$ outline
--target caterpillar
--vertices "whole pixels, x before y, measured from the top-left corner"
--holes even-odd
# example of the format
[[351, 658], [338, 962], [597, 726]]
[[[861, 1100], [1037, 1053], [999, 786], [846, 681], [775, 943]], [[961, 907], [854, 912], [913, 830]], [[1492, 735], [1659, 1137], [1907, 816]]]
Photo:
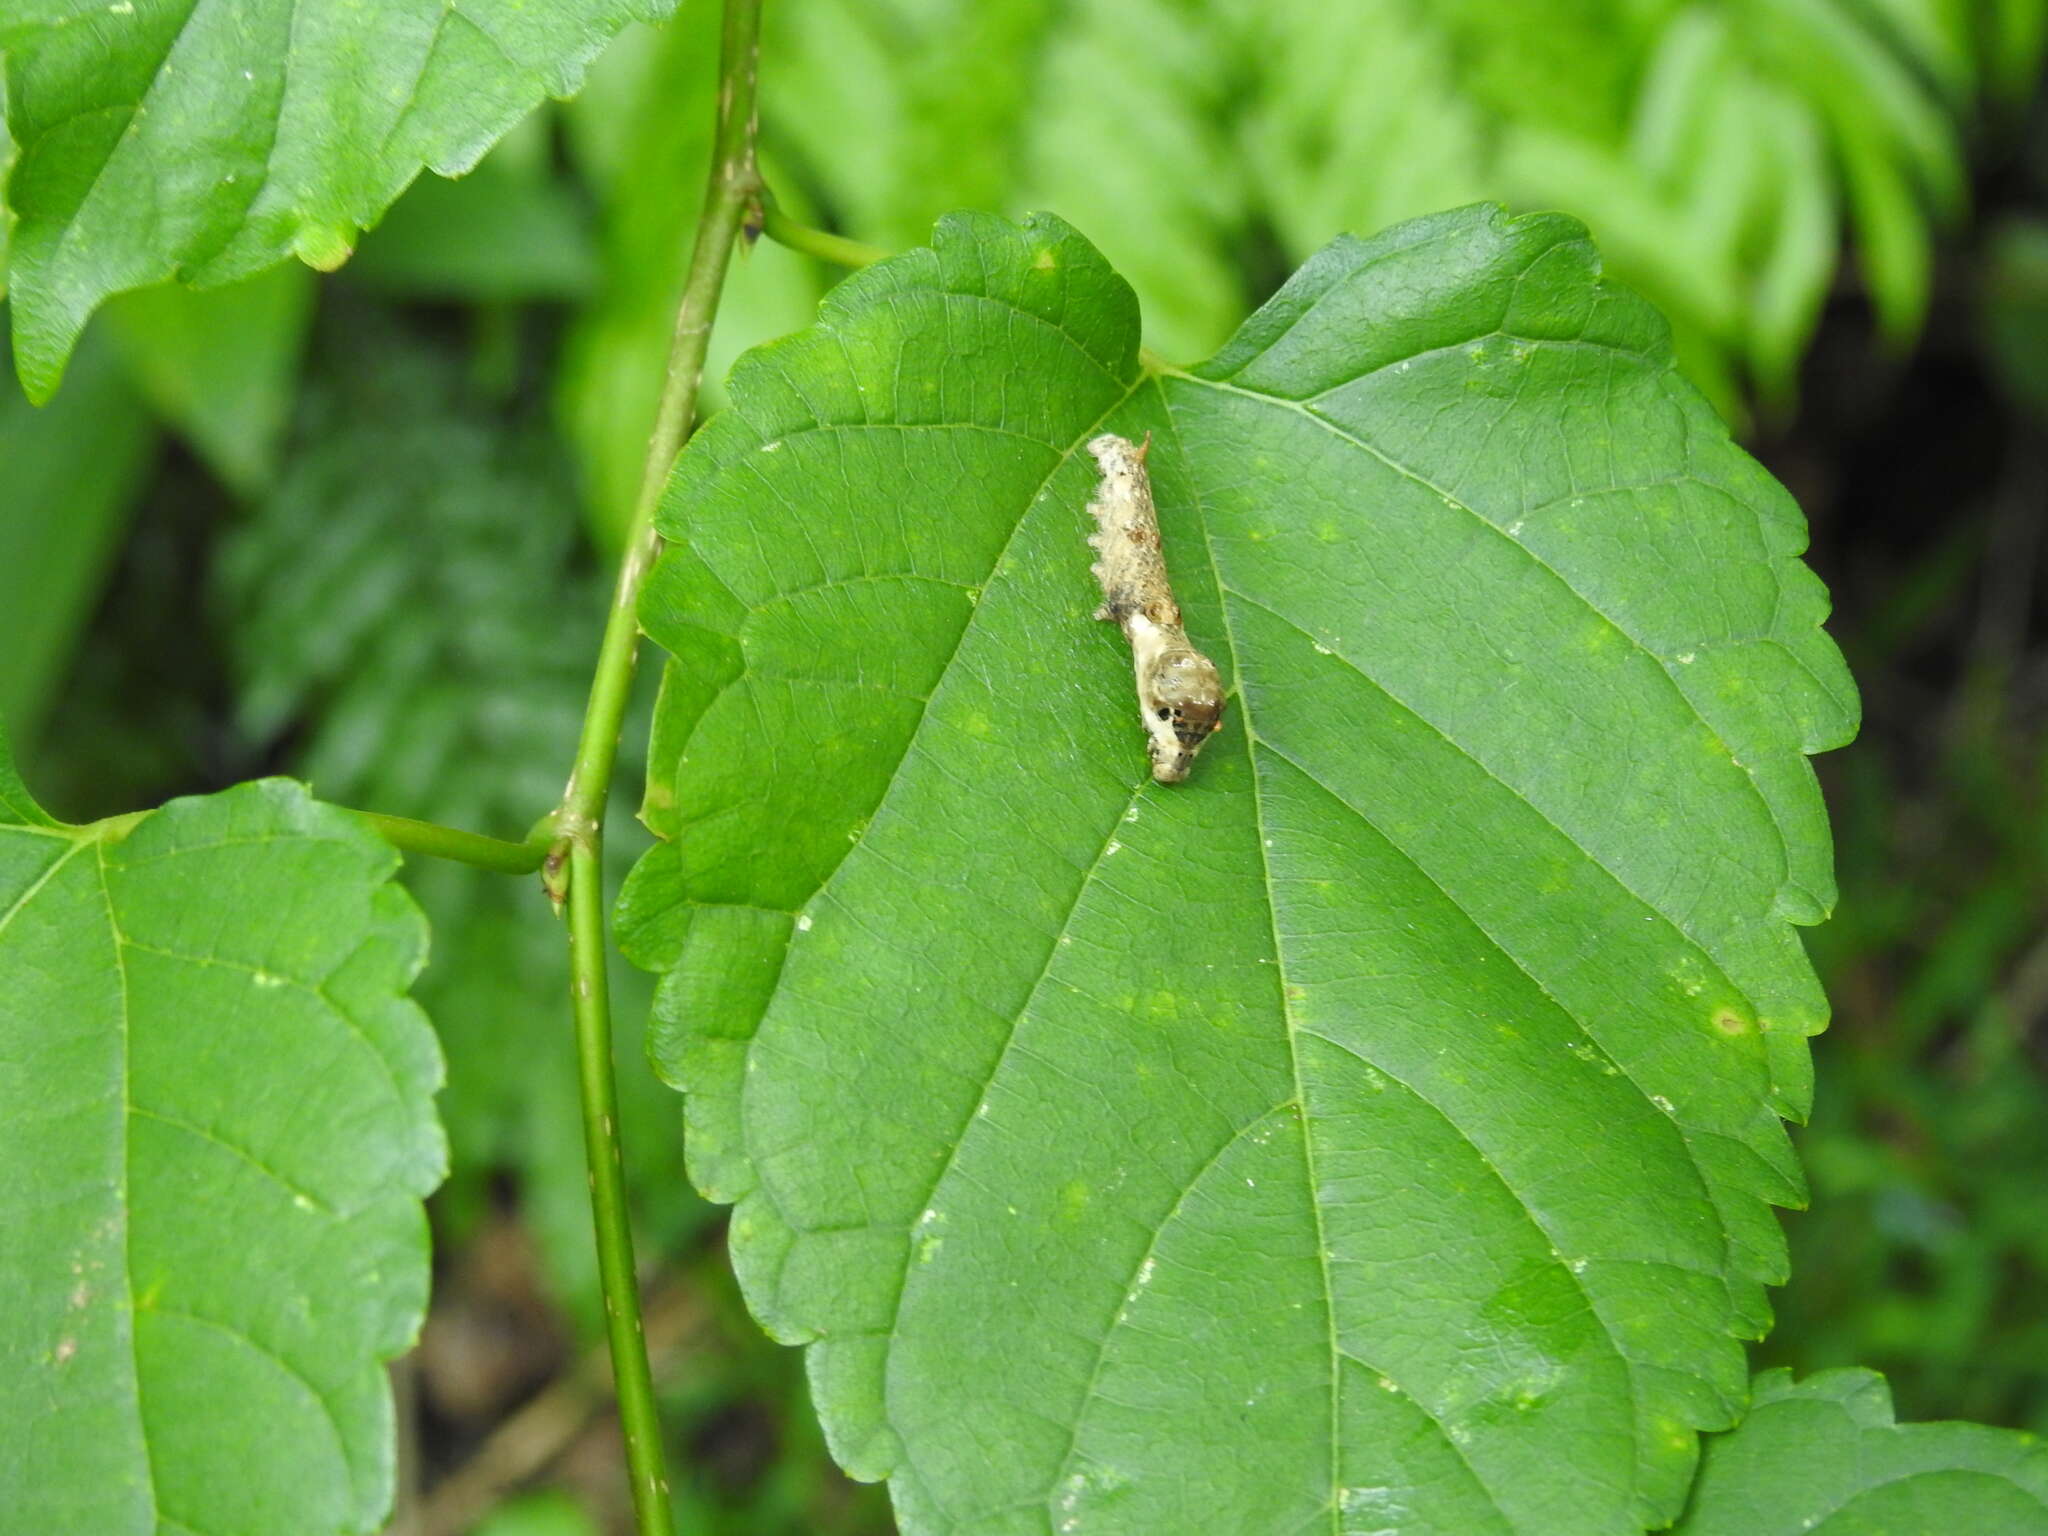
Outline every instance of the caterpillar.
[[1186, 780], [1197, 753], [1220, 725], [1225, 700], [1218, 668], [1189, 641], [1168, 580], [1153, 497], [1145, 464], [1151, 437], [1141, 447], [1116, 434], [1103, 434], [1087, 444], [1103, 475], [1089, 509], [1099, 526], [1087, 541], [1100, 555], [1091, 569], [1104, 594], [1096, 619], [1118, 622], [1131, 646], [1140, 714], [1147, 736], [1153, 779], [1166, 785]]

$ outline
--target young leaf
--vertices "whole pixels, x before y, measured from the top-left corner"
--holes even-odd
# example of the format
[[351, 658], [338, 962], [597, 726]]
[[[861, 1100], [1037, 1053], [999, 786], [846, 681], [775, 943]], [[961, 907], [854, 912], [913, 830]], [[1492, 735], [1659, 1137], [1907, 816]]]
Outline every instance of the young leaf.
[[232, 11], [192, 5], [188, 0], [42, 0], [0, 22], [8, 128], [19, 149], [5, 195], [19, 221], [13, 232], [10, 281], [20, 376], [33, 399], [48, 398], [85, 319], [110, 294], [176, 277], [202, 287], [230, 282], [293, 256], [331, 270], [421, 168], [459, 175], [543, 96], [571, 94], [591, 56], [627, 22], [664, 16], [673, 0], [569, 0], [541, 6], [451, 6], [384, 0], [370, 6], [264, 0]]
[[1750, 1413], [1733, 1433], [1710, 1439], [1687, 1515], [1675, 1536], [1911, 1536], [1934, 1532], [1995, 1532], [2002, 1536], [2044, 1536], [2048, 1531], [2048, 1449], [2033, 1435], [1963, 1423], [1896, 1424], [1886, 1380], [1872, 1371], [1845, 1369], [1822, 1372], [1795, 1384], [1789, 1371], [1771, 1371], [1756, 1378]]
[[[662, 969], [659, 1063], [687, 1095], [692, 1176], [734, 1211], [731, 1250], [753, 1308], [776, 1338], [810, 1344], [809, 1371], [835, 1454], [860, 1477], [889, 1477], [907, 1531], [1050, 1522], [1054, 1529], [1616, 1533], [1674, 1518], [1692, 1470], [1695, 1428], [1733, 1422], [1784, 1250], [1769, 1206], [1801, 1195], [1779, 1114], [1801, 1114], [1824, 1004], [1788, 921], [1817, 921], [1833, 899], [1826, 825], [1805, 754], [1845, 740], [1855, 712], [1795, 508], [1676, 374], [1655, 312], [1606, 282], [1577, 223], [1471, 207], [1327, 247], [1200, 370], [1145, 370], [1130, 288], [1065, 224], [953, 217], [934, 243], [847, 280], [811, 331], [749, 354], [674, 476], [642, 619], [673, 656], [655, 726], [646, 819], [664, 837], [622, 896], [622, 934], [635, 958]], [[1143, 440], [1186, 629], [1236, 690], [1224, 726], [1179, 788], [1150, 781], [1122, 637], [1093, 618], [1087, 442], [1105, 430]]]
[[426, 933], [410, 900], [389, 879], [398, 859], [375, 838], [287, 781], [265, 781], [92, 826], [57, 826], [27, 799], [2, 746], [0, 753], [0, 1120], [8, 1126], [0, 1161], [0, 1423], [0, 1475], [14, 1529], [55, 1532], [264, 1531], [367, 1532], [377, 1527], [393, 1492], [392, 1408], [383, 1363], [413, 1340], [429, 1283], [422, 1198], [440, 1178], [445, 1155], [431, 1103], [441, 1070], [430, 1030], [403, 992], [423, 957]]

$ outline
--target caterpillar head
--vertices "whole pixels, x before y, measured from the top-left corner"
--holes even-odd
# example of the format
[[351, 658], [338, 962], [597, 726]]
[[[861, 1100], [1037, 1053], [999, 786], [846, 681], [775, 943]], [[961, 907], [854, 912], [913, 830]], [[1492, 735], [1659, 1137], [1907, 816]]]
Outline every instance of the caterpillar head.
[[1179, 783], [1187, 777], [1197, 752], [1221, 726], [1225, 700], [1219, 673], [1209, 658], [1185, 645], [1163, 650], [1139, 680], [1141, 705], [1144, 713], [1154, 780], [1163, 783]]

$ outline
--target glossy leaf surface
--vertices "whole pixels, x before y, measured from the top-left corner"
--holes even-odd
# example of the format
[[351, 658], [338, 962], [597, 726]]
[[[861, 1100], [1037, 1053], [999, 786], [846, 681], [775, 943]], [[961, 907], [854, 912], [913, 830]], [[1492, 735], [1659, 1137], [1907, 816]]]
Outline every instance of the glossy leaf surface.
[[393, 1411], [384, 1362], [411, 1344], [427, 1301], [427, 1232], [420, 1201], [440, 1178], [446, 1156], [431, 1104], [441, 1065], [427, 1022], [402, 993], [424, 957], [425, 928], [409, 898], [389, 881], [397, 856], [348, 818], [283, 781], [266, 781], [90, 827], [57, 826], [29, 800], [0, 748], [0, 1115], [9, 1129], [0, 1157], [0, 1383], [0, 1471], [10, 1529], [58, 1533], [357, 1533], [378, 1529], [393, 1493]]
[[18, 223], [11, 238], [11, 296], [20, 375], [33, 398], [47, 398], [88, 315], [107, 295], [173, 278], [208, 287], [252, 275], [290, 256], [330, 270], [421, 169], [459, 175], [544, 96], [572, 93], [589, 59], [625, 24], [666, 14], [666, 0], [569, 0], [540, 6], [377, 0], [372, 4], [265, 0], [211, 7], [186, 0], [37, 0], [0, 20], [8, 130], [19, 149], [5, 191]]
[[[1801, 1196], [1779, 1115], [1801, 1113], [1823, 1004], [1792, 930], [1833, 900], [1825, 820], [1805, 755], [1846, 738], [1855, 712], [1793, 506], [1677, 376], [1656, 314], [1604, 281], [1578, 224], [1467, 208], [1326, 248], [1211, 362], [1189, 373], [1141, 367], [1131, 289], [1058, 220], [948, 219], [934, 243], [847, 280], [810, 331], [749, 354], [674, 476], [643, 621], [673, 657], [654, 731], [646, 819], [663, 838], [622, 897], [622, 934], [635, 957], [662, 970], [660, 1065], [686, 1092], [692, 1176], [734, 1212], [732, 1252], [755, 1311], [776, 1337], [803, 1342], [834, 1451], [859, 1477], [889, 1477], [906, 1530], [1628, 1532], [1678, 1515], [1699, 1429], [1733, 1422], [1784, 1248], [1768, 1205]], [[1092, 617], [1086, 441], [1105, 429], [1146, 437], [1169, 563], [1190, 630], [1236, 690], [1226, 724], [1183, 787], [1148, 781], [1123, 640]]]

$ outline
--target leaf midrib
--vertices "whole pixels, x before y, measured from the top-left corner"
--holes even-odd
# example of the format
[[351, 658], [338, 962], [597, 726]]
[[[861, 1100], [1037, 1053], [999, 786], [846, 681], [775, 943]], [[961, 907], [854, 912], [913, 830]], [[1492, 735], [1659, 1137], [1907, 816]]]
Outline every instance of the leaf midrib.
[[[1187, 476], [1197, 526], [1201, 529], [1204, 554], [1215, 589], [1230, 662], [1230, 685], [1237, 696], [1251, 785], [1253, 828], [1261, 870], [1261, 895], [1273, 948], [1272, 970], [1279, 1013], [1287, 1043], [1293, 1100], [1299, 1115], [1307, 1201], [1313, 1217], [1317, 1265], [1322, 1285], [1327, 1333], [1329, 1392], [1329, 1516], [1332, 1536], [1342, 1536], [1342, 1360], [1355, 1358], [1342, 1347], [1336, 1314], [1336, 1300], [1313, 1135], [1301, 1066], [1300, 1037], [1303, 1032], [1288, 996], [1286, 951], [1279, 930], [1258, 752], [1262, 744], [1244, 691], [1241, 653], [1229, 609], [1230, 592], [1221, 575], [1198, 483], [1191, 473]], [[1488, 1502], [1505, 1518], [1497, 1497], [1432, 1410], [1403, 1385], [1400, 1392], [1436, 1429]], [[1180, 426], [1162, 387], [1159, 404], [1172, 430], [1184, 470], [1190, 464]], [[1361, 1360], [1357, 1362], [1389, 1381], [1392, 1375]]]
[[122, 1230], [122, 1287], [127, 1298], [130, 1368], [134, 1384], [136, 1437], [143, 1455], [143, 1482], [149, 1496], [152, 1524], [160, 1518], [161, 1505], [146, 1417], [143, 1411], [143, 1375], [140, 1364], [136, 1298], [134, 1289], [133, 1226], [129, 1208], [133, 1176], [133, 1057], [131, 984], [125, 956], [125, 938], [114, 909], [103, 840], [92, 841], [97, 867], [97, 885], [107, 916], [107, 926], [119, 991], [121, 1058], [121, 1181], [117, 1198]]

